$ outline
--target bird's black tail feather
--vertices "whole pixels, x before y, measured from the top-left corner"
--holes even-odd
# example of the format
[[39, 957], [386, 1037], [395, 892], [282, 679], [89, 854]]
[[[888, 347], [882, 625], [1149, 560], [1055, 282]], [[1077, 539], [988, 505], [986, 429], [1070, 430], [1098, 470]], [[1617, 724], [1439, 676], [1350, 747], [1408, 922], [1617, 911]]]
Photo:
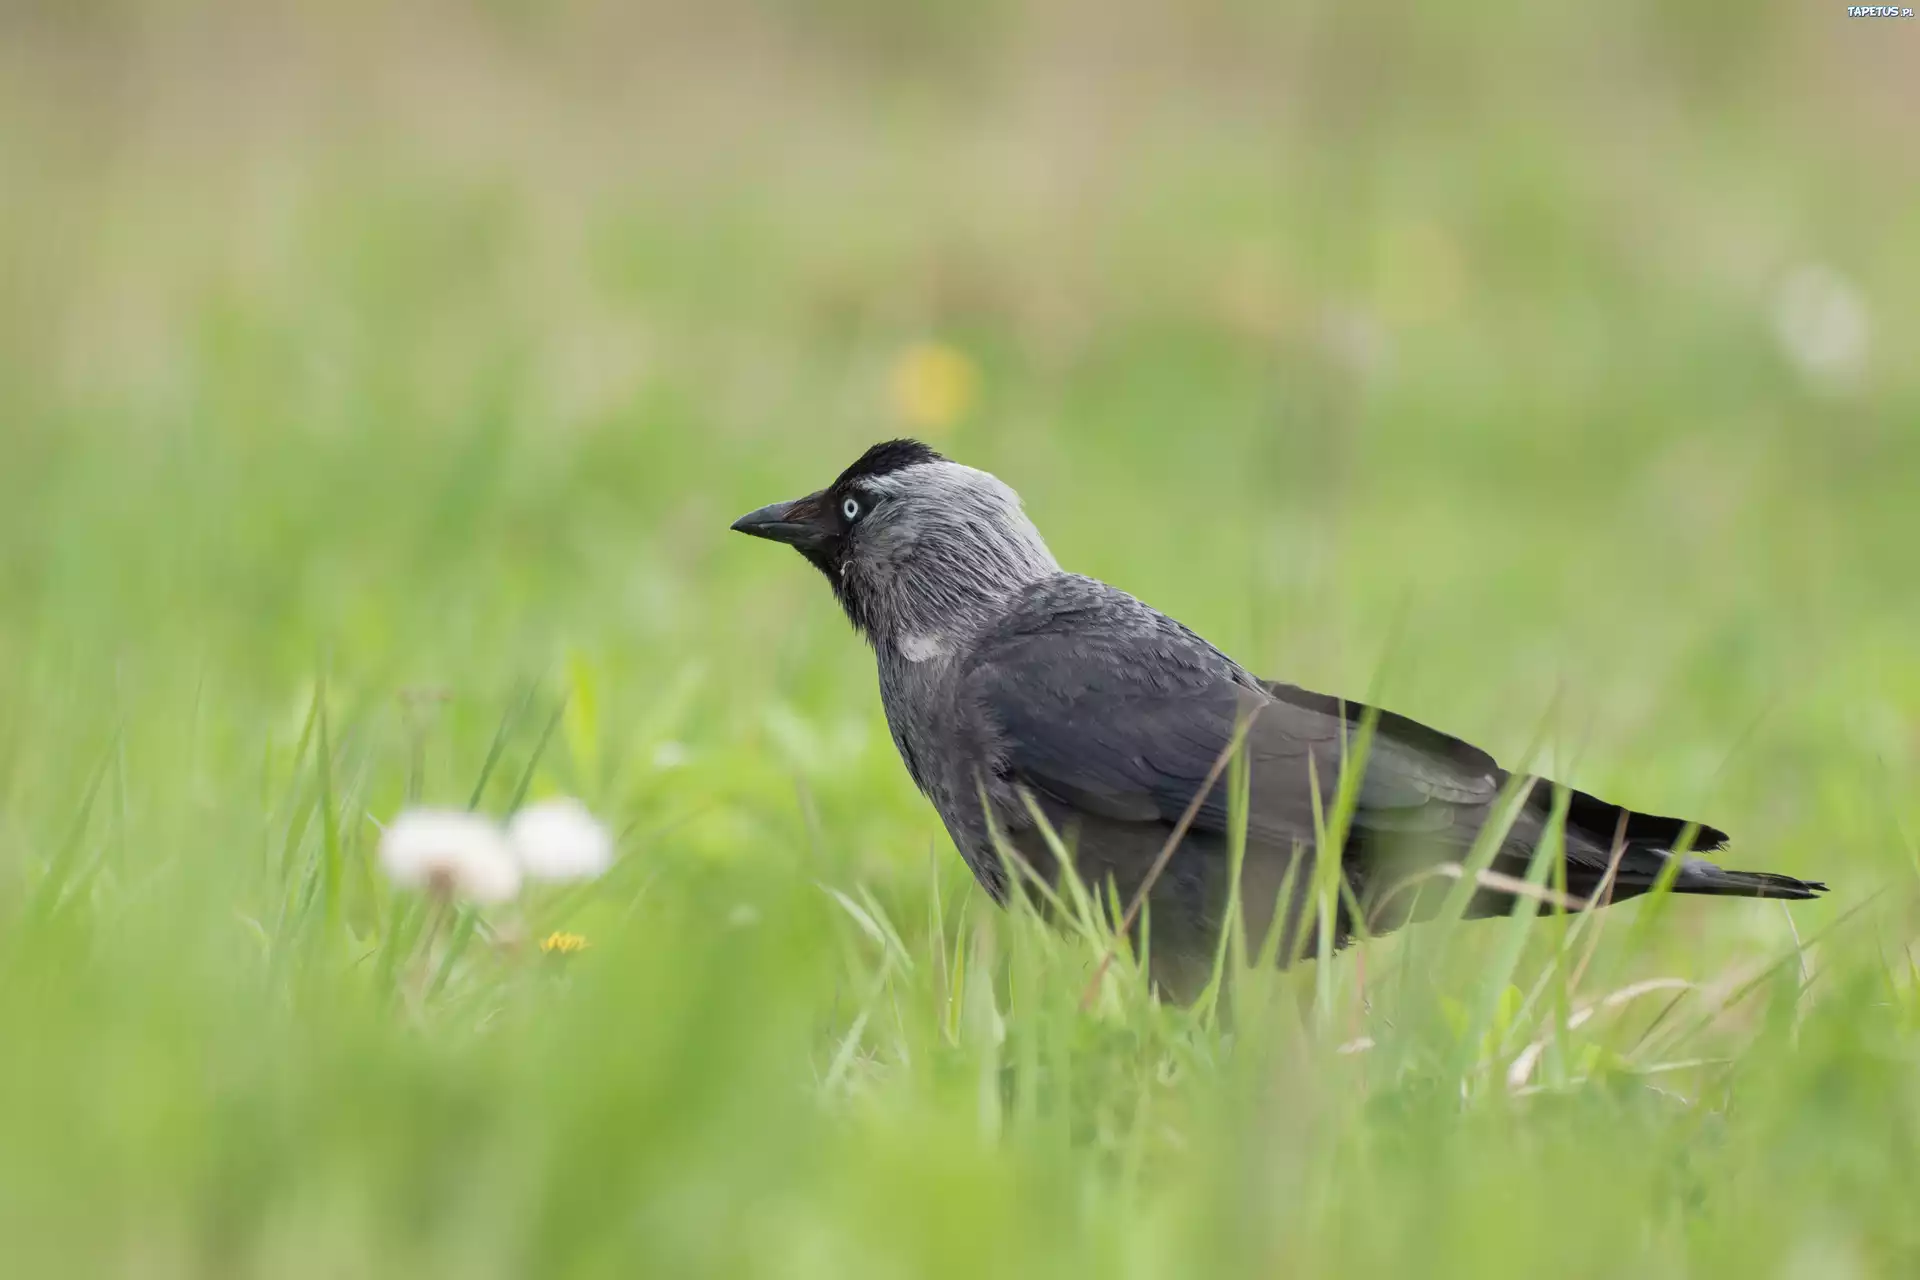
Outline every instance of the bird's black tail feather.
[[1674, 892], [1714, 896], [1727, 896], [1795, 900], [1812, 899], [1827, 891], [1827, 885], [1821, 882], [1804, 881], [1790, 876], [1774, 873], [1726, 870], [1698, 860], [1691, 860], [1674, 882]]

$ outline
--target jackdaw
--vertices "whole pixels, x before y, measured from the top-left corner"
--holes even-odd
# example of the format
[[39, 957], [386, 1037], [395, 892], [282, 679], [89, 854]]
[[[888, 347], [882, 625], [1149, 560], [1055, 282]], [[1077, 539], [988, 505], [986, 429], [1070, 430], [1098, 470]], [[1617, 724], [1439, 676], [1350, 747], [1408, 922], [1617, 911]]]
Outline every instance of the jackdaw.
[[1646, 894], [1666, 874], [1675, 893], [1806, 900], [1826, 887], [1780, 874], [1724, 870], [1688, 851], [1720, 849], [1728, 837], [1707, 824], [1632, 812], [1583, 792], [1512, 778], [1482, 749], [1396, 714], [1253, 675], [1192, 631], [1111, 585], [1062, 570], [1012, 490], [994, 476], [949, 460], [916, 440], [891, 440], [871, 447], [826, 489], [741, 516], [732, 529], [792, 546], [824, 573], [849, 619], [876, 651], [881, 696], [892, 738], [914, 782], [932, 803], [979, 883], [1004, 903], [1014, 857], [1050, 876], [1057, 862], [1042, 816], [1088, 886], [1112, 885], [1125, 903], [1145, 884], [1152, 976], [1171, 993], [1192, 993], [1209, 969], [1229, 896], [1230, 788], [1221, 768], [1240, 733], [1250, 776], [1241, 882], [1246, 927], [1255, 952], [1279, 915], [1282, 956], [1313, 953], [1314, 837], [1333, 813], [1343, 758], [1370, 732], [1341, 854], [1334, 945], [1433, 913], [1442, 891], [1428, 870], [1462, 865], [1484, 823], [1507, 811], [1515, 816], [1465, 907], [1474, 917], [1508, 912], [1550, 823], [1557, 792], [1565, 808], [1562, 883], [1571, 907]]

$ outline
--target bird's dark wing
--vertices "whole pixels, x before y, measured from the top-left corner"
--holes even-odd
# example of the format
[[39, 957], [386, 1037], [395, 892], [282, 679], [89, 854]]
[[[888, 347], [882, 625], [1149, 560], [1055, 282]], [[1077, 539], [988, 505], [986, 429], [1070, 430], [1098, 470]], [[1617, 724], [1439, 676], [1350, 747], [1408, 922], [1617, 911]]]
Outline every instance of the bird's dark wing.
[[[1730, 838], [1722, 830], [1687, 820], [1625, 810], [1590, 793], [1569, 789], [1568, 827], [1607, 840], [1609, 847], [1625, 814], [1624, 842], [1631, 848], [1666, 851], [1678, 845], [1690, 824], [1695, 830], [1690, 849], [1709, 851], [1724, 847]], [[1463, 769], [1488, 774], [1504, 786], [1509, 776], [1489, 754], [1467, 742], [1393, 712], [1380, 710], [1377, 714], [1378, 733], [1394, 741], [1416, 746], [1428, 755], [1452, 760]], [[1263, 687], [1276, 699], [1343, 717], [1356, 730], [1371, 709], [1365, 704], [1326, 695], [1281, 682], [1263, 681]], [[1531, 795], [1529, 805], [1544, 813], [1550, 806], [1550, 788], [1540, 787]]]
[[[1091, 879], [1111, 878], [1124, 895], [1144, 881], [1162, 846], [1243, 723], [1251, 770], [1244, 891], [1250, 937], [1264, 937], [1281, 892], [1294, 883], [1283, 940], [1288, 955], [1311, 933], [1293, 851], [1315, 845], [1315, 785], [1322, 813], [1330, 813], [1343, 759], [1369, 720], [1374, 730], [1341, 863], [1376, 932], [1428, 914], [1431, 894], [1401, 891], [1421, 869], [1461, 858], [1486, 822], [1510, 776], [1483, 750], [1402, 716], [1284, 684], [1258, 681], [1191, 632], [1122, 593], [1091, 580], [1063, 577], [1036, 588], [970, 649], [958, 677], [956, 727], [999, 782], [1026, 789], [1056, 826], [1080, 828], [1076, 856]], [[1586, 793], [1569, 791], [1564, 841], [1566, 888], [1576, 897], [1632, 897], [1658, 882], [1689, 822], [1630, 813]], [[1205, 957], [1226, 896], [1221, 870], [1231, 821], [1224, 777], [1201, 800], [1185, 843], [1154, 890], [1155, 933], [1173, 958]], [[1676, 892], [1792, 898], [1813, 896], [1824, 886], [1783, 876], [1727, 871], [1690, 856], [1672, 883]], [[1493, 870], [1524, 876], [1554, 804], [1555, 787], [1534, 785], [1494, 857]], [[1010, 814], [1012, 842], [1031, 860], [1047, 853], [1018, 806]], [[1473, 891], [1467, 915], [1508, 911], [1513, 895], [1491, 885]], [[1710, 850], [1726, 840], [1722, 832], [1699, 826], [1692, 848]], [[1335, 944], [1347, 938], [1352, 924], [1342, 909]]]
[[[961, 711], [976, 716], [988, 758], [1011, 780], [1072, 809], [1105, 818], [1171, 824], [1185, 811], [1244, 718], [1251, 717], [1247, 740], [1253, 774], [1250, 830], [1257, 840], [1312, 843], [1315, 781], [1328, 804], [1355, 729], [1341, 702], [1287, 686], [1263, 686], [1186, 629], [1112, 588], [1082, 591], [1069, 610], [1043, 607], [1024, 609], [974, 647], [961, 687]], [[1355, 831], [1421, 833], [1463, 846], [1504, 778], [1485, 753], [1398, 716], [1383, 716], [1377, 725], [1354, 815]], [[1220, 833], [1229, 825], [1225, 780], [1216, 782], [1194, 817], [1194, 830]]]

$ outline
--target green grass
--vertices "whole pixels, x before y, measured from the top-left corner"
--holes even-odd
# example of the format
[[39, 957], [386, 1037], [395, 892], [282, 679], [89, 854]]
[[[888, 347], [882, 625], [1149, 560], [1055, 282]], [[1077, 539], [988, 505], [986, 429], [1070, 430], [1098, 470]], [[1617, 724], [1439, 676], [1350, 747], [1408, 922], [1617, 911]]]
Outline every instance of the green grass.
[[[508, 5], [403, 24], [371, 13], [268, 27], [213, 6], [35, 10], [0, 27], [0, 1241], [17, 1275], [1880, 1275], [1920, 1266], [1920, 981], [1912, 951], [1920, 858], [1920, 248], [1911, 217], [1920, 179], [1898, 127], [1904, 26], [1629, 6], [1365, 21], [1344, 5], [1277, 15], [1211, 7], [1192, 29], [1144, 11], [1086, 41], [1086, 14], [892, 17], [840, 0], [675, 23]], [[1731, 864], [1828, 880], [1833, 896], [1807, 906], [1678, 900], [1409, 931], [1279, 975], [1258, 968], [1194, 1010], [1154, 1005], [1123, 957], [1082, 1004], [1105, 940], [984, 902], [888, 744], [869, 659], [805, 564], [725, 530], [741, 510], [818, 486], [869, 441], [914, 427], [889, 391], [901, 353], [934, 338], [974, 362], [979, 395], [936, 443], [1017, 486], [1060, 557], [1177, 615], [1266, 675], [1385, 702], [1611, 798], [1728, 827]], [[411, 800], [496, 812], [545, 794], [578, 794], [620, 831], [619, 866], [596, 885], [444, 921], [378, 876], [376, 826]], [[1811, 261], [1852, 279], [1873, 325], [1866, 367], [1844, 388], [1800, 376], [1769, 314], [1781, 275]], [[590, 939], [571, 957], [533, 946], [556, 928]]]

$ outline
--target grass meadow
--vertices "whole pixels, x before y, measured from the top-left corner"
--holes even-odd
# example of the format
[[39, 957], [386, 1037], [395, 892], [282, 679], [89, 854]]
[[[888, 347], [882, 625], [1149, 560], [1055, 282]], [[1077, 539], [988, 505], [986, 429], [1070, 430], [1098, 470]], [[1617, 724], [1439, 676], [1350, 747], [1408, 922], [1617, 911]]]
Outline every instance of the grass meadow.
[[[0, 7], [0, 1255], [18, 1276], [1754, 1276], [1845, 1280], [1920, 1270], [1920, 218], [1920, 28], [1811, 5], [1376, 6], [885, 4], [263, 6], [128, 1]], [[1170, 611], [1264, 675], [1382, 702], [1610, 798], [1727, 827], [1730, 864], [1829, 881], [1820, 903], [1648, 900], [1583, 919], [1545, 911], [1373, 940], [1325, 963], [1244, 975], [1217, 1005], [1159, 1006], [1123, 960], [1094, 985], [1100, 939], [985, 903], [887, 741], [870, 658], [799, 558], [726, 531], [740, 511], [820, 486], [869, 442], [911, 433], [1014, 484], [1061, 559]], [[444, 918], [379, 874], [379, 825], [411, 801], [501, 814], [546, 795], [578, 795], [619, 832], [606, 878]]]

